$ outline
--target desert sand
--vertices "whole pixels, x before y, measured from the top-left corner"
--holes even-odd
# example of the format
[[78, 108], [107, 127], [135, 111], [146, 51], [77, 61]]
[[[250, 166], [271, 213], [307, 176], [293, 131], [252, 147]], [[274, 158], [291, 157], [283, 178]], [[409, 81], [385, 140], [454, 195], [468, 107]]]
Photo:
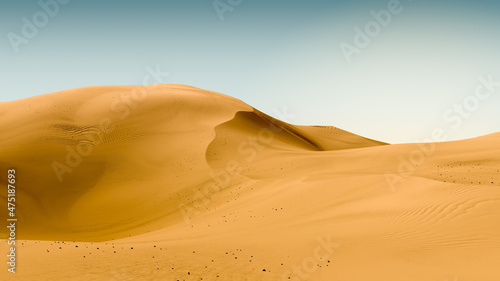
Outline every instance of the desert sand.
[[[467, 140], [429, 144], [389, 144], [353, 134], [335, 127], [291, 125], [273, 118], [232, 97], [188, 86], [170, 84], [143, 86], [104, 86], [73, 89], [0, 104], [0, 177], [3, 191], [0, 195], [1, 221], [7, 225], [7, 169], [16, 168], [17, 261], [15, 274], [8, 272], [5, 261], [0, 271], [0, 280], [232, 280], [423, 281], [500, 281], [500, 133]], [[0, 252], [7, 261], [9, 231], [2, 225]]]

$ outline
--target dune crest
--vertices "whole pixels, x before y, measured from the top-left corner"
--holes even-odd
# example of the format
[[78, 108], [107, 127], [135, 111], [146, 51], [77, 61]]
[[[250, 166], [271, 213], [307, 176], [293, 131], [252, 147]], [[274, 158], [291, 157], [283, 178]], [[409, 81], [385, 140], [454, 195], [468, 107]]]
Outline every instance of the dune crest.
[[[496, 223], [500, 218], [500, 133], [468, 140], [431, 144], [388, 144], [353, 134], [335, 127], [294, 125], [275, 119], [232, 97], [188, 86], [172, 84], [143, 86], [104, 86], [73, 89], [0, 104], [0, 170], [17, 169], [17, 207], [19, 251], [23, 263], [15, 280], [188, 280], [400, 280], [415, 281], [448, 279], [490, 281], [499, 280], [495, 265], [500, 258], [500, 226]], [[7, 239], [9, 234], [4, 226], [0, 231], [0, 238]], [[7, 215], [5, 206], [0, 213], [4, 222]], [[6, 202], [6, 193], [0, 195], [1, 202]], [[6, 186], [7, 181], [3, 173], [0, 180]]]
[[[148, 86], [110, 86], [79, 88], [12, 102], [2, 110], [5, 116], [0, 125], [10, 133], [4, 137], [0, 145], [9, 165], [26, 169], [26, 175], [21, 180], [19, 191], [20, 200], [34, 203], [29, 206], [20, 206], [19, 217], [26, 222], [20, 236], [26, 239], [110, 239], [139, 234], [166, 226], [181, 220], [176, 206], [190, 203], [189, 188], [210, 180], [209, 171], [210, 155], [227, 153], [238, 155], [238, 149], [232, 150], [225, 147], [215, 148], [221, 141], [222, 127], [232, 127], [224, 134], [229, 134], [228, 140], [239, 144], [249, 137], [260, 132], [272, 138], [272, 143], [257, 144], [269, 151], [319, 150], [332, 145], [326, 138], [319, 141], [306, 134], [308, 127], [290, 125], [270, 117], [231, 97], [183, 85]], [[364, 142], [364, 138], [347, 133], [349, 138]], [[148, 189], [138, 189], [137, 186], [155, 186]], [[155, 204], [145, 204], [155, 197]], [[363, 146], [362, 142], [353, 145]], [[1, 167], [7, 169], [6, 163]]]

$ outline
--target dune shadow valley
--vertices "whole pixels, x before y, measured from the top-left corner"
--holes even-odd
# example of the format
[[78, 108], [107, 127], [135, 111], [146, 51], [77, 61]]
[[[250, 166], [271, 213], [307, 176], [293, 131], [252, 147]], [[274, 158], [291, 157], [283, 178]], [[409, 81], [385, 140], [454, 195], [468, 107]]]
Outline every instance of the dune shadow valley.
[[391, 144], [357, 135], [336, 127], [294, 125], [274, 118], [233, 97], [180, 84], [161, 84], [140, 86], [100, 86], [79, 88], [0, 103], [0, 219], [0, 252], [3, 258], [0, 280], [71, 280], [265, 281], [500, 281], [500, 132], [466, 140], [426, 143]]

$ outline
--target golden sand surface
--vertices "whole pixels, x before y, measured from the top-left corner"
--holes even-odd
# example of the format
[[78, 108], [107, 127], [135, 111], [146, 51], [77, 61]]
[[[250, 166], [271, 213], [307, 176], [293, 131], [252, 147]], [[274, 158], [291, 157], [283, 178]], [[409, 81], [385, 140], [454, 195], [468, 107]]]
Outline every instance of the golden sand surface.
[[292, 125], [273, 118], [232, 97], [184, 85], [169, 84], [144, 86], [102, 86], [73, 89], [0, 104], [0, 178], [3, 191], [0, 195], [0, 219], [7, 226], [7, 170], [16, 169], [16, 274], [8, 272], [9, 228], [0, 227], [0, 252], [4, 258], [0, 280], [213, 280], [438, 281], [500, 281], [500, 133], [461, 141], [418, 144], [388, 144], [356, 135], [335, 127]]

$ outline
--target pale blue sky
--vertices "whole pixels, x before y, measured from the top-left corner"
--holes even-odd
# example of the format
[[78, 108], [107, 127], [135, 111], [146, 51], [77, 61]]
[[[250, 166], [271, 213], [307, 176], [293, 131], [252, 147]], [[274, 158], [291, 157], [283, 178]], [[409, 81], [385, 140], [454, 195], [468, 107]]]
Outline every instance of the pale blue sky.
[[[34, 14], [43, 10], [36, 1], [3, 1], [0, 5], [2, 39], [0, 45], [1, 77], [0, 102], [83, 86], [141, 84], [146, 67], [159, 65], [163, 71], [171, 73], [166, 83], [180, 83], [220, 92], [240, 99], [277, 118], [285, 110], [293, 116], [284, 121], [307, 125], [332, 125], [368, 137], [394, 143], [427, 139], [434, 128], [442, 128], [450, 140], [468, 138], [500, 131], [500, 87], [489, 97], [474, 104], [474, 91], [480, 84], [479, 77], [491, 77], [500, 83], [500, 16], [500, 4], [494, 1], [400, 1], [399, 13], [391, 15], [391, 20], [370, 38], [370, 42], [347, 60], [340, 47], [341, 42], [354, 46], [355, 28], [363, 29], [375, 19], [370, 11], [388, 10], [388, 1], [279, 1], [245, 0], [220, 19], [211, 0], [181, 1], [121, 1], [73, 0], [59, 7], [59, 11], [25, 44], [20, 45], [16, 54], [8, 34], [22, 35], [23, 17], [32, 20]], [[454, 111], [454, 104], [462, 104], [465, 100], [469, 103], [463, 116]], [[449, 110], [446, 120], [442, 117]]]

